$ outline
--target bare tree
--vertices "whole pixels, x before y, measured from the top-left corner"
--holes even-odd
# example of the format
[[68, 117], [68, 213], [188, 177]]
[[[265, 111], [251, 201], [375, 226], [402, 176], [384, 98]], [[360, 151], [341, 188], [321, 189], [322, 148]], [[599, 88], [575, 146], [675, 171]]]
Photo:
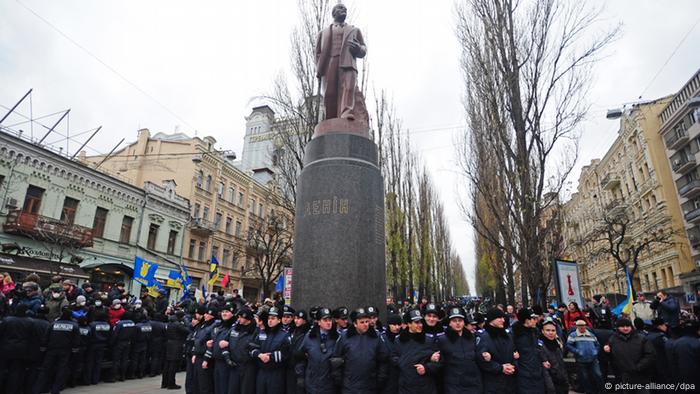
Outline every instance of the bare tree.
[[[473, 194], [482, 196], [488, 208], [484, 214], [471, 211], [468, 215], [480, 235], [514, 261], [522, 277], [523, 301], [526, 305], [530, 299], [544, 303], [543, 295], [549, 280], [545, 267], [549, 263], [542, 253], [548, 229], [541, 225], [543, 212], [552, 203], [543, 196], [548, 193], [559, 193], [577, 158], [579, 126], [588, 110], [585, 100], [592, 67], [603, 48], [615, 38], [619, 28], [584, 42], [585, 36], [598, 19], [599, 10], [593, 10], [584, 2], [548, 0], [517, 1], [509, 0], [466, 0], [457, 8], [457, 34], [462, 50], [462, 68], [465, 79], [465, 106], [467, 110], [468, 130], [464, 140], [476, 154], [463, 156], [462, 167], [473, 188]], [[494, 171], [486, 173], [479, 170], [486, 158]], [[484, 226], [486, 215], [495, 215], [494, 226]], [[497, 177], [496, 181], [485, 181], [490, 177]]]
[[264, 296], [270, 296], [274, 291], [275, 283], [284, 268], [291, 264], [293, 244], [293, 234], [289, 231], [285, 221], [285, 217], [280, 215], [272, 215], [265, 219], [259, 218], [250, 230], [247, 243], [248, 253], [253, 259], [253, 265], [248, 269], [255, 273], [262, 281]]

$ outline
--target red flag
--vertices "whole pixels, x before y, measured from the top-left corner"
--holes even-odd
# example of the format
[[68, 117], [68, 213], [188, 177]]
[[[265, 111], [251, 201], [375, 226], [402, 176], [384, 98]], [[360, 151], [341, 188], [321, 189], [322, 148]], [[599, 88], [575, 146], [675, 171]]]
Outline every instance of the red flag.
[[222, 287], [226, 288], [229, 282], [229, 273], [227, 272], [222, 280]]

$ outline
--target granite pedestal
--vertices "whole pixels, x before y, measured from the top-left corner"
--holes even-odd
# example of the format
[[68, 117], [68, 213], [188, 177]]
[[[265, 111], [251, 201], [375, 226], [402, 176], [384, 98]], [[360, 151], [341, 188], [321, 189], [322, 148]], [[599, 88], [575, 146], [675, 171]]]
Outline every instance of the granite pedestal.
[[377, 307], [384, 319], [386, 290], [385, 267], [384, 210], [383, 178], [377, 164], [377, 148], [374, 142], [363, 136], [347, 133], [329, 133], [321, 134], [317, 132], [316, 137], [309, 142], [306, 149], [305, 164], [298, 181], [296, 210], [292, 294], [292, 304], [297, 308], [309, 309], [314, 306], [325, 306], [332, 309], [341, 306], [346, 306], [351, 309], [372, 305]]

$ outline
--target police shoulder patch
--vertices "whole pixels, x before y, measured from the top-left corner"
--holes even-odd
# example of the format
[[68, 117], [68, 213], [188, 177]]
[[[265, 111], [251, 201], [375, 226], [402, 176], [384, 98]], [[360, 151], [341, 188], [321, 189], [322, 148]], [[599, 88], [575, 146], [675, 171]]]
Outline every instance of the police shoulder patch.
[[542, 347], [544, 345], [543, 341], [538, 339], [537, 344], [538, 342], [538, 346]]
[[476, 343], [478, 346], [479, 342], [480, 344], [481, 338], [480, 336], [476, 336]]

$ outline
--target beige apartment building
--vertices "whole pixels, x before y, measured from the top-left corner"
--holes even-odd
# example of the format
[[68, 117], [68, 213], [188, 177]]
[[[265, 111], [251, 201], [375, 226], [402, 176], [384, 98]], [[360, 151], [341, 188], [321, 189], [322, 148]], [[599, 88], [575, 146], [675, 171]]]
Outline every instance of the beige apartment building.
[[652, 292], [661, 289], [679, 291], [680, 275], [691, 270], [693, 265], [687, 239], [683, 230], [683, 219], [665, 147], [659, 131], [661, 127], [659, 115], [673, 98], [667, 97], [655, 101], [635, 104], [627, 107], [621, 112], [618, 136], [602, 159], [596, 159], [582, 169], [577, 191], [564, 206], [565, 221], [564, 236], [567, 247], [565, 257], [578, 261], [584, 296], [588, 298], [596, 294], [616, 293], [625, 294], [627, 288], [625, 275], [609, 254], [599, 253], [600, 245], [590, 241], [593, 230], [599, 226], [605, 212], [609, 215], [616, 212], [625, 213], [630, 220], [627, 236], [632, 243], [653, 236], [652, 232], [663, 232], [673, 234], [673, 243], [654, 243], [651, 250], [640, 255], [638, 269], [632, 280], [637, 291]]
[[[170, 134], [158, 133], [152, 136], [148, 129], [140, 129], [137, 141], [114, 153], [105, 160], [104, 156], [81, 157], [86, 161], [96, 165], [101, 162], [99, 169], [116, 174], [135, 185], [142, 185], [147, 181], [158, 183], [169, 178], [176, 182], [179, 194], [189, 199], [192, 217], [185, 238], [182, 258], [198, 288], [207, 280], [212, 255], [220, 262], [221, 278], [228, 271], [231, 281], [230, 288], [241, 290], [246, 299], [258, 299], [262, 283], [252, 268], [252, 259], [246, 248], [248, 236], [260, 221], [274, 214], [282, 216], [287, 225], [292, 226], [291, 214], [278, 206], [273, 197], [274, 189], [271, 184], [264, 184], [257, 180], [253, 171], [244, 172], [234, 165], [235, 155], [229, 151], [221, 151], [214, 148], [216, 141], [213, 137], [192, 138], [180, 133]], [[220, 281], [210, 290], [218, 290]]]
[[700, 106], [700, 69], [672, 98], [660, 114], [661, 127], [659, 133], [665, 143], [665, 151], [672, 170], [672, 179], [676, 188], [683, 215], [684, 225], [690, 243], [693, 263], [690, 270], [684, 271], [680, 275], [684, 293], [695, 293], [700, 287], [700, 226], [700, 170], [697, 164], [700, 160]]

